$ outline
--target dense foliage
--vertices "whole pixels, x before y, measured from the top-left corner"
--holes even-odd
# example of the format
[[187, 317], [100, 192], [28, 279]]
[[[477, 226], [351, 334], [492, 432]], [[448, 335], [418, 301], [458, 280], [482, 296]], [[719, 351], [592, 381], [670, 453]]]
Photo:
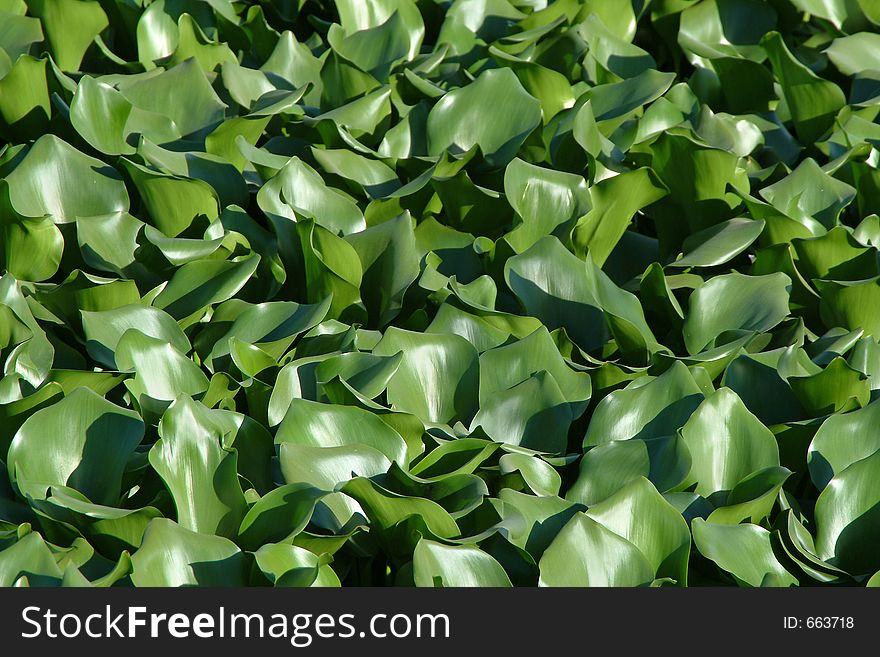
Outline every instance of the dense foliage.
[[0, 585], [718, 585], [774, 586], [870, 583], [880, 563], [880, 330], [880, 124], [880, 2], [857, 0], [0, 0], [0, 493]]

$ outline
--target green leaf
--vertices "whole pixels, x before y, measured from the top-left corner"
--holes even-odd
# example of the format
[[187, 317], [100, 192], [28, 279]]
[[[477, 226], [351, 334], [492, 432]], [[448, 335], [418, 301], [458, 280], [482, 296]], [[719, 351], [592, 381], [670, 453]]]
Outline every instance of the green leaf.
[[590, 89], [586, 94], [586, 98], [591, 102], [593, 111], [596, 121], [606, 121], [625, 116], [646, 104], [658, 98], [668, 90], [675, 77], [673, 73], [665, 73], [652, 69], [647, 69], [638, 75], [619, 82], [599, 85]]
[[568, 429], [573, 418], [571, 409], [554, 378], [545, 371], [539, 371], [520, 383], [495, 395], [482, 404], [472, 423], [472, 429], [480, 426], [491, 439], [540, 451], [554, 453], [562, 453], [566, 450]]
[[550, 375], [566, 401], [570, 405], [572, 417], [576, 418], [582, 414], [591, 395], [591, 383], [588, 373], [575, 371], [566, 363], [548, 331], [543, 327], [522, 339], [487, 351], [480, 356], [479, 398], [482, 407], [515, 386], [527, 380], [533, 375], [543, 371]]
[[358, 501], [367, 512], [368, 516], [376, 522], [381, 529], [389, 529], [411, 516], [419, 516], [428, 530], [438, 538], [447, 539], [457, 537], [460, 533], [459, 527], [450, 515], [439, 505], [429, 500], [422, 498], [401, 496], [390, 492], [368, 479], [357, 477], [345, 484], [341, 490]]
[[180, 526], [171, 520], [157, 517], [147, 528], [142, 546], [132, 557], [133, 570], [131, 578], [135, 586], [158, 587], [204, 586], [223, 587], [245, 586], [247, 582], [247, 563], [242, 552], [229, 539], [194, 532]]
[[803, 407], [813, 416], [825, 415], [842, 410], [854, 400], [860, 406], [866, 405], [870, 397], [870, 385], [865, 375], [849, 366], [843, 358], [837, 356], [820, 373], [809, 376], [799, 376], [789, 377], [788, 382]]
[[182, 353], [187, 353], [192, 349], [189, 340], [171, 316], [156, 308], [134, 304], [104, 311], [80, 311], [87, 348], [91, 356], [110, 368], [116, 368], [115, 354], [121, 337], [130, 329], [136, 329], [144, 335], [161, 340]]
[[134, 372], [135, 378], [127, 382], [129, 390], [140, 398], [147, 396], [151, 399], [168, 402], [172, 402], [180, 397], [197, 395], [206, 391], [209, 384], [207, 377], [200, 368], [169, 344], [162, 340], [145, 335], [137, 329], [129, 329], [120, 338], [116, 346], [115, 359], [117, 367], [122, 371]]
[[21, 55], [0, 80], [0, 128], [4, 128], [8, 125], [10, 129], [36, 135], [46, 131], [51, 112], [46, 75], [46, 61], [35, 59], [27, 55]]
[[674, 489], [684, 482], [691, 469], [691, 458], [684, 440], [678, 434], [645, 440], [635, 439], [613, 441], [595, 446], [581, 460], [578, 477], [566, 494], [566, 499], [589, 505], [601, 502], [640, 477], [648, 478], [662, 492]]
[[398, 369], [391, 378], [388, 385], [388, 399], [394, 409], [413, 414], [428, 423], [445, 423], [455, 419], [469, 420], [473, 415], [479, 375], [477, 353], [473, 346], [458, 335], [435, 335], [423, 334], [390, 327], [373, 350], [374, 355], [389, 356], [402, 352], [403, 358]]
[[687, 524], [677, 510], [665, 500], [649, 481], [643, 478], [638, 478], [607, 499], [590, 507], [586, 515], [633, 544], [645, 555], [655, 572], [655, 578], [670, 577], [683, 586], [687, 584], [687, 567], [691, 541]]
[[303, 548], [286, 544], [265, 544], [254, 553], [255, 562], [260, 571], [278, 587], [339, 587], [340, 583], [338, 577], [329, 564], [325, 563], [323, 558]]
[[21, 577], [26, 577], [31, 585], [38, 586], [58, 586], [63, 575], [50, 548], [39, 534], [29, 531], [13, 544], [0, 552], [0, 586], [12, 588]]
[[549, 463], [535, 456], [515, 453], [506, 453], [499, 460], [499, 468], [503, 474], [509, 474], [518, 471], [526, 483], [537, 496], [557, 496], [562, 483], [561, 476]]
[[420, 272], [412, 221], [407, 212], [394, 218], [355, 234], [347, 236], [346, 240], [354, 247], [362, 266], [361, 295], [371, 316], [378, 325], [383, 326], [393, 320], [401, 311], [405, 294]]
[[744, 218], [735, 218], [697, 232], [688, 237], [683, 244], [683, 257], [674, 262], [669, 266], [682, 267], [707, 267], [716, 266], [727, 262], [744, 251], [758, 238], [765, 226], [765, 222], [759, 219], [755, 220]]
[[591, 207], [590, 193], [584, 180], [579, 176], [538, 167], [516, 158], [504, 169], [504, 188], [507, 200], [523, 222], [507, 235], [506, 239], [517, 252], [525, 251], [542, 237], [554, 233], [587, 212]]
[[647, 439], [673, 434], [688, 421], [694, 411], [700, 406], [704, 396], [702, 391], [685, 365], [677, 361], [659, 377], [638, 379], [623, 389], [611, 393], [601, 400], [592, 416], [583, 443], [585, 447], [634, 438]]
[[817, 528], [816, 545], [818, 555], [833, 565], [855, 575], [869, 574], [878, 570], [878, 560], [876, 552], [869, 547], [878, 539], [877, 513], [880, 508], [880, 488], [878, 484], [878, 468], [880, 464], [880, 453], [875, 453], [844, 468], [832, 478], [819, 496], [816, 503], [816, 524]]
[[541, 123], [541, 110], [539, 101], [527, 93], [513, 72], [508, 69], [486, 70], [471, 84], [449, 92], [437, 103], [428, 115], [426, 131], [429, 153], [437, 156], [447, 150], [455, 154], [465, 152], [479, 145], [489, 167], [498, 168], [509, 162], [534, 128]]
[[726, 331], [742, 330], [749, 331], [765, 331], [776, 326], [789, 314], [788, 303], [792, 280], [782, 272], [760, 276], [750, 276], [734, 273], [714, 277], [692, 293], [683, 328], [684, 339], [689, 353], [695, 354], [714, 344], [715, 340]]
[[154, 306], [164, 311], [176, 319], [184, 319], [195, 313], [203, 311], [207, 306], [227, 300], [236, 294], [248, 281], [258, 266], [260, 259], [259, 255], [253, 254], [238, 261], [202, 260], [185, 264], [178, 269], [153, 301]]
[[357, 442], [347, 446], [331, 447], [321, 447], [284, 441], [279, 444], [279, 463], [284, 481], [290, 484], [307, 484], [328, 493], [355, 476], [370, 478], [386, 473], [391, 465], [391, 461], [380, 451], [363, 443]]
[[238, 480], [236, 451], [225, 443], [226, 435], [213, 417], [222, 412], [208, 409], [201, 404], [181, 395], [165, 412], [159, 424], [159, 438], [149, 452], [150, 463], [165, 483], [174, 499], [179, 526], [192, 531], [235, 538], [246, 510], [246, 503]]
[[318, 224], [336, 234], [349, 234], [363, 231], [366, 227], [362, 213], [352, 199], [340, 191], [327, 185], [318, 172], [297, 157], [293, 157], [287, 163], [259, 192], [258, 199], [265, 198], [270, 194], [277, 197], [270, 210], [297, 222], [300, 217], [314, 220]]
[[602, 266], [622, 237], [637, 211], [665, 196], [666, 190], [649, 169], [643, 168], [604, 179], [590, 189], [593, 208], [580, 218], [570, 234], [576, 255], [584, 256], [588, 251], [597, 265]]
[[343, 447], [359, 445], [369, 446], [384, 454], [389, 461], [396, 461], [402, 465], [406, 465], [407, 459], [406, 443], [400, 434], [374, 414], [356, 407], [331, 404], [324, 404], [303, 399], [293, 399], [278, 429], [275, 443], [322, 447]]
[[875, 249], [863, 248], [842, 226], [836, 226], [823, 235], [817, 237], [793, 239], [791, 243], [797, 256], [797, 267], [807, 280], [818, 279], [847, 280], [862, 280], [879, 275]]
[[446, 545], [422, 538], [414, 550], [413, 564], [414, 578], [416, 586], [425, 587], [511, 587], [510, 580], [503, 567], [490, 555], [476, 547], [467, 545], [455, 546]]
[[310, 486], [297, 483], [285, 485], [274, 489], [258, 500], [247, 512], [242, 520], [238, 535], [240, 544], [247, 549], [256, 550], [260, 546], [270, 543], [283, 542], [299, 534], [309, 523], [317, 501], [324, 493]]
[[765, 49], [781, 86], [783, 94], [791, 112], [798, 138], [803, 144], [810, 144], [819, 140], [830, 128], [838, 111], [845, 105], [845, 96], [837, 85], [817, 76], [793, 56], [778, 32], [769, 32], [761, 40], [761, 44]]
[[870, 456], [880, 449], [880, 436], [874, 432], [875, 418], [880, 410], [880, 404], [874, 402], [861, 409], [843, 414], [833, 414], [825, 420], [816, 432], [808, 449], [807, 457], [811, 479], [819, 490], [824, 489], [833, 477], [854, 463]]
[[37, 499], [45, 499], [50, 486], [68, 486], [82, 493], [93, 503], [116, 506], [122, 494], [122, 478], [129, 458], [143, 438], [144, 424], [136, 413], [113, 404], [87, 388], [78, 388], [58, 403], [38, 411], [26, 419], [10, 444], [7, 463], [14, 482], [21, 493]]
[[723, 570], [731, 574], [737, 581], [753, 587], [766, 586], [796, 586], [798, 582], [777, 559], [772, 548], [770, 533], [762, 527], [753, 524], [731, 525], [715, 524], [696, 518], [691, 522], [695, 545], [701, 554], [714, 562]]
[[880, 35], [868, 32], [861, 32], [834, 39], [831, 44], [824, 52], [841, 73], [848, 76], [855, 75], [867, 69], [880, 70], [880, 57], [877, 53], [880, 46]]
[[792, 475], [792, 471], [780, 466], [770, 466], [746, 476], [730, 492], [724, 505], [714, 510], [706, 520], [711, 523], [735, 525], [746, 519], [753, 523], [758, 523], [768, 516], [779, 495], [784, 482]]
[[776, 208], [789, 217], [804, 222], [814, 219], [829, 229], [833, 227], [840, 213], [855, 197], [857, 191], [846, 183], [829, 176], [812, 158], [807, 158], [790, 174], [778, 182], [760, 190], [760, 195]]
[[182, 135], [186, 136], [219, 124], [223, 119], [226, 105], [219, 98], [196, 60], [191, 58], [158, 74], [122, 80], [117, 86], [124, 97], [136, 108], [155, 114], [167, 117]]
[[730, 491], [744, 478], [761, 469], [779, 465], [779, 452], [775, 436], [754, 415], [749, 412], [736, 394], [728, 388], [720, 388], [699, 406], [681, 430], [681, 434], [691, 455], [692, 466], [687, 480], [696, 482], [696, 492], [706, 497], [720, 491]]
[[[568, 252], [557, 239], [551, 236], [541, 240], [524, 253], [510, 258], [505, 265], [505, 281], [520, 300], [527, 314], [537, 317], [550, 329], [563, 327], [577, 344], [587, 352], [602, 346], [611, 330], [620, 343], [621, 348], [634, 352], [633, 358], [642, 358], [657, 343], [644, 318], [640, 304], [633, 295], [620, 289], [588, 258], [585, 262]], [[603, 314], [610, 327], [603, 321]]]
[[880, 275], [863, 280], [853, 281], [814, 281], [820, 295], [819, 310], [823, 322], [828, 326], [839, 326], [850, 330], [863, 329], [867, 334], [880, 335], [880, 313], [876, 304], [880, 299]]
[[93, 216], [128, 210], [129, 206], [129, 196], [118, 172], [102, 162], [84, 154], [54, 135], [44, 135], [34, 143], [23, 160], [6, 179], [9, 186], [9, 196], [12, 206], [18, 214], [27, 217], [41, 217], [49, 215], [56, 224], [71, 223], [81, 216]]
[[539, 586], [553, 586], [626, 587], [646, 585], [654, 579], [654, 567], [634, 544], [583, 513], [577, 513], [566, 525], [544, 552], [539, 564], [540, 572]]
[[71, 71], [78, 71], [84, 55], [94, 39], [109, 25], [108, 18], [99, 2], [91, 0], [27, 0], [28, 8], [31, 14], [40, 18], [57, 64], [63, 69]]

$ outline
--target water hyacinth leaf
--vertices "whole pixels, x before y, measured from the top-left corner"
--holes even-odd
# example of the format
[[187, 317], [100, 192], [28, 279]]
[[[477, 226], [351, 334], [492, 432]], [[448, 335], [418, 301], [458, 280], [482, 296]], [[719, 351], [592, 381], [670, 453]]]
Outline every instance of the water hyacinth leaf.
[[148, 211], [153, 224], [163, 233], [170, 237], [175, 237], [186, 231], [197, 218], [204, 217], [210, 220], [215, 220], [219, 217], [220, 203], [215, 191], [205, 181], [182, 178], [162, 173], [124, 158], [122, 162], [133, 181]]
[[370, 478], [386, 473], [391, 466], [391, 462], [381, 451], [362, 443], [356, 443], [349, 446], [331, 447], [318, 447], [290, 442], [281, 442], [279, 446], [279, 462], [284, 481], [290, 484], [306, 484], [325, 492], [331, 492], [354, 476]]
[[397, 370], [402, 359], [402, 353], [387, 357], [378, 356], [369, 353], [355, 352], [350, 352], [333, 356], [321, 362], [315, 369], [316, 380], [320, 384], [328, 384], [336, 377], [350, 385], [370, 399], [374, 399], [386, 389], [391, 378]]
[[283, 215], [295, 220], [297, 214], [305, 218], [313, 219], [319, 224], [336, 234], [341, 233], [347, 234], [362, 231], [366, 226], [362, 213], [354, 202], [340, 191], [327, 186], [318, 172], [297, 157], [290, 159], [266, 187], [261, 191], [267, 193], [270, 188], [277, 193], [287, 209], [281, 209]]
[[539, 564], [540, 572], [539, 586], [555, 586], [628, 587], [649, 584], [654, 578], [654, 568], [645, 556], [635, 545], [585, 514], [577, 513], [566, 525], [544, 552]]
[[136, 143], [132, 143], [140, 134], [157, 143], [171, 141], [181, 136], [177, 127], [169, 117], [135, 107], [113, 86], [89, 76], [84, 76], [77, 87], [71, 106], [71, 123], [89, 144], [100, 151], [109, 155], [131, 154], [136, 152]]
[[824, 322], [829, 326], [839, 326], [850, 330], [862, 329], [873, 336], [880, 328], [880, 315], [875, 304], [880, 297], [880, 275], [866, 279], [855, 281], [815, 281], [820, 296], [819, 311]]
[[208, 378], [199, 367], [169, 344], [159, 339], [148, 336], [135, 329], [129, 329], [119, 338], [114, 355], [117, 367], [122, 371], [129, 371], [135, 373], [135, 378], [129, 381], [129, 389], [139, 396], [145, 395], [156, 400], [172, 402], [182, 396], [193, 396], [206, 391], [209, 384]]
[[878, 12], [871, 0], [657, 0], [335, 0], [331, 2], [0, 0], [0, 434], [0, 583], [12, 586], [196, 586], [875, 585], [878, 578], [875, 406], [880, 386], [880, 221]]
[[325, 318], [330, 306], [330, 298], [318, 304], [299, 304], [292, 302], [269, 302], [252, 306], [236, 317], [229, 328], [215, 343], [208, 360], [213, 360], [229, 354], [229, 339], [234, 338], [257, 346], [279, 359], [298, 335], [312, 328]]
[[537, 317], [550, 329], [564, 327], [579, 346], [586, 350], [594, 350], [607, 339], [608, 329], [603, 320], [602, 311], [594, 291], [595, 281], [584, 275], [586, 268], [585, 264], [566, 250], [556, 237], [545, 237], [524, 253], [509, 259], [505, 266], [505, 278], [510, 288], [520, 300], [527, 314]]
[[50, 548], [39, 534], [31, 531], [18, 540], [11, 546], [0, 552], [0, 586], [7, 587], [13, 586], [20, 577], [24, 576], [35, 585], [50, 586], [59, 586], [63, 575]]
[[724, 505], [714, 510], [706, 520], [711, 523], [726, 524], [737, 524], [746, 519], [753, 523], [758, 523], [768, 516], [779, 495], [780, 490], [785, 482], [792, 474], [789, 469], [779, 466], [770, 466], [746, 476], [730, 492]]
[[691, 294], [689, 309], [685, 317], [683, 329], [685, 343], [690, 354], [699, 353], [724, 332], [733, 330], [764, 331], [775, 326], [789, 314], [788, 303], [792, 280], [782, 272], [760, 276], [747, 276], [737, 273], [716, 276]]
[[781, 212], [792, 218], [803, 221], [813, 218], [829, 229], [833, 226], [841, 210], [849, 204], [855, 196], [856, 190], [845, 182], [835, 179], [823, 170], [811, 157], [801, 163], [793, 172], [775, 184], [767, 186], [760, 191], [761, 196]]
[[880, 496], [877, 481], [877, 471], [880, 466], [880, 454], [875, 453], [844, 468], [830, 480], [818, 498], [816, 505], [816, 523], [817, 529], [816, 546], [819, 556], [835, 566], [856, 575], [868, 574], [877, 571], [877, 554], [868, 547], [875, 541], [878, 532], [877, 513]]
[[79, 388], [56, 404], [36, 412], [23, 423], [10, 444], [7, 465], [19, 491], [36, 499], [45, 499], [49, 487], [54, 485], [67, 486], [80, 492], [93, 502], [113, 506], [117, 504], [122, 493], [122, 479], [129, 457], [143, 438], [144, 423], [136, 413], [111, 403], [87, 388]]
[[146, 527], [153, 518], [161, 517], [161, 512], [152, 506], [139, 509], [123, 509], [94, 504], [87, 501], [83, 495], [74, 490], [53, 486], [45, 504], [41, 505], [40, 510], [47, 515], [74, 525], [97, 551], [112, 558], [122, 558], [126, 552], [133, 552], [140, 546]]
[[399, 10], [395, 11], [380, 24], [367, 27], [359, 27], [345, 35], [346, 28], [328, 33], [328, 41], [338, 54], [379, 79], [386, 78], [392, 64], [399, 60], [413, 59], [424, 33], [424, 25], [420, 14], [412, 2], [402, 3]]
[[185, 264], [177, 270], [165, 286], [153, 301], [153, 305], [179, 320], [203, 310], [207, 306], [227, 300], [238, 292], [251, 277], [259, 264], [260, 258], [259, 254], [252, 254], [238, 261], [203, 260]]
[[875, 418], [880, 410], [880, 406], [875, 401], [861, 409], [840, 415], [836, 414], [831, 416], [822, 423], [812, 440], [807, 455], [811, 479], [819, 490], [824, 489], [834, 476], [852, 464], [870, 456], [880, 449], [880, 438], [874, 430]]
[[765, 222], [761, 220], [752, 220], [744, 218], [734, 218], [698, 232], [688, 237], [683, 244], [683, 257], [673, 262], [670, 266], [681, 267], [703, 267], [716, 266], [727, 262], [744, 251], [758, 238], [765, 226]]
[[27, 55], [21, 55], [0, 77], [0, 131], [13, 130], [31, 134], [39, 134], [45, 131], [51, 111], [49, 103], [50, 99], [46, 74], [46, 61], [35, 59]]
[[171, 316], [159, 309], [136, 304], [103, 311], [80, 311], [86, 344], [91, 356], [108, 367], [115, 368], [116, 364], [114, 354], [123, 335], [130, 329], [136, 329], [143, 334], [164, 342], [183, 354], [189, 353], [191, 346], [189, 340]]
[[163, 415], [159, 425], [160, 438], [151, 449], [149, 455], [150, 463], [168, 487], [174, 500], [179, 526], [192, 531], [234, 538], [247, 508], [237, 475], [237, 453], [223, 444], [225, 436], [219, 433], [209, 417], [218, 411], [208, 409], [198, 402], [182, 397], [174, 402]]
[[770, 533], [762, 527], [753, 524], [729, 525], [709, 523], [697, 517], [692, 523], [692, 528], [695, 545], [699, 552], [714, 562], [723, 570], [731, 574], [737, 581], [749, 586], [756, 587], [767, 585], [784, 587], [797, 585], [797, 579], [785, 569], [773, 552]]
[[256, 502], [247, 512], [243, 518], [239, 530], [239, 542], [249, 550], [268, 543], [282, 542], [300, 533], [306, 526], [311, 518], [317, 500], [324, 494], [320, 491], [304, 484], [289, 484], [274, 489]]
[[368, 479], [357, 477], [345, 484], [341, 490], [358, 501], [367, 512], [378, 524], [379, 528], [389, 530], [400, 522], [414, 515], [421, 517], [427, 530], [438, 538], [445, 539], [458, 537], [460, 530], [454, 519], [439, 505], [427, 499], [402, 496], [390, 492]]
[[336, 587], [341, 586], [338, 577], [328, 563], [324, 563], [322, 558], [306, 549], [292, 545], [277, 543], [269, 543], [261, 546], [254, 554], [255, 562], [262, 573], [277, 587]]
[[579, 219], [571, 234], [571, 239], [577, 253], [581, 255], [588, 251], [597, 265], [602, 266], [618, 243], [637, 211], [666, 195], [666, 190], [649, 169], [642, 168], [605, 179], [590, 188], [593, 208]]
[[303, 399], [293, 399], [278, 429], [276, 442], [319, 447], [340, 447], [358, 445], [370, 446], [383, 454], [390, 460], [403, 464], [407, 462], [406, 444], [403, 438], [393, 429], [375, 415], [365, 410], [355, 407], [330, 404], [324, 404]]
[[801, 376], [789, 377], [788, 382], [803, 407], [813, 416], [820, 416], [842, 410], [854, 401], [859, 406], [864, 406], [870, 399], [870, 386], [865, 375], [849, 366], [843, 358], [837, 356], [820, 373], [809, 376]]
[[655, 577], [671, 577], [683, 586], [687, 584], [687, 565], [690, 546], [690, 534], [687, 525], [679, 512], [667, 502], [646, 478], [638, 478], [602, 502], [590, 507], [586, 515], [635, 545], [648, 559], [655, 571]]
[[792, 114], [796, 131], [800, 140], [806, 144], [815, 142], [830, 128], [837, 113], [844, 105], [846, 101], [843, 93], [837, 85], [817, 76], [793, 56], [778, 32], [770, 32], [762, 38], [761, 43], [765, 49], [770, 60]]
[[57, 63], [64, 70], [75, 71], [79, 69], [83, 56], [93, 41], [108, 24], [108, 18], [100, 4], [94, 1], [60, 0], [52, 2], [45, 0], [27, 0], [28, 8], [34, 15], [39, 17]]
[[332, 299], [329, 315], [334, 318], [362, 319], [365, 311], [361, 298], [360, 288], [363, 281], [363, 267], [354, 248], [351, 244], [315, 222], [309, 220], [296, 223], [296, 230], [302, 247], [307, 283], [310, 293], [309, 301], [316, 303], [328, 297]]
[[545, 169], [527, 163], [517, 158], [505, 167], [504, 186], [507, 199], [522, 221], [521, 225], [506, 236], [507, 240], [518, 253], [524, 251], [542, 237], [555, 232], [560, 227], [586, 213], [591, 207], [590, 193], [584, 180], [578, 176]]
[[2, 10], [5, 28], [0, 39], [0, 46], [12, 60], [25, 53], [31, 44], [41, 41], [43, 37], [43, 32], [41, 24], [38, 18], [21, 14], [21, 6], [19, 3], [18, 11], [10, 11], [15, 8], [4, 5]]
[[510, 580], [503, 567], [491, 556], [476, 547], [464, 545], [458, 546], [445, 545], [431, 540], [421, 539], [415, 548], [413, 568], [415, 584], [421, 587], [506, 587], [511, 586]]
[[499, 466], [502, 473], [507, 474], [518, 471], [527, 484], [537, 496], [553, 496], [558, 495], [562, 482], [561, 476], [549, 463], [537, 457], [514, 453], [509, 453], [502, 456], [499, 460]]
[[571, 410], [554, 378], [545, 371], [540, 371], [510, 389], [494, 394], [480, 409], [474, 418], [472, 428], [481, 427], [489, 437], [498, 442], [504, 442], [544, 452], [561, 453], [565, 451], [568, 431], [572, 418]]
[[133, 570], [131, 578], [134, 585], [153, 587], [210, 586], [223, 587], [244, 586], [247, 582], [247, 563], [242, 552], [229, 539], [193, 532], [168, 519], [158, 518], [151, 522], [147, 529], [142, 546], [132, 557]]
[[532, 375], [542, 371], [547, 372], [559, 387], [566, 401], [570, 404], [573, 417], [579, 416], [585, 408], [591, 394], [591, 382], [588, 374], [575, 371], [566, 363], [548, 331], [543, 327], [522, 339], [487, 351], [480, 356], [480, 371], [479, 392], [481, 405], [486, 404], [495, 396], [526, 380]]
[[121, 93], [136, 108], [167, 117], [184, 137], [220, 123], [224, 117], [225, 104], [216, 94], [196, 60], [191, 58], [158, 74], [124, 81], [118, 85]]
[[880, 35], [868, 32], [861, 32], [847, 36], [836, 38], [825, 51], [832, 63], [845, 75], [854, 75], [867, 69], [880, 70], [880, 59], [877, 55], [877, 49], [880, 44]]
[[94, 216], [129, 209], [129, 195], [119, 173], [101, 161], [84, 154], [54, 135], [45, 135], [34, 143], [21, 163], [6, 179], [9, 186], [10, 202], [15, 211], [24, 217], [41, 217], [49, 215], [55, 223], [71, 223], [79, 216]]
[[652, 69], [647, 69], [638, 75], [621, 81], [595, 86], [586, 94], [592, 105], [594, 116], [597, 121], [605, 121], [624, 116], [659, 97], [668, 90], [674, 79], [674, 74], [665, 73]]
[[698, 5], [687, 7], [681, 14], [681, 25], [678, 35], [679, 44], [685, 49], [713, 61], [720, 56], [730, 56], [760, 59], [760, 48], [758, 44], [762, 36], [776, 27], [777, 20], [776, 12], [769, 6], [756, 0], [710, 0]]
[[347, 237], [347, 242], [355, 248], [363, 269], [362, 286], [362, 297], [368, 310], [380, 326], [387, 324], [400, 312], [407, 289], [419, 275], [419, 269], [412, 221], [407, 212], [394, 218]]
[[427, 119], [427, 136], [429, 153], [438, 155], [447, 150], [453, 153], [463, 153], [475, 146], [479, 147], [489, 165], [493, 167], [503, 166], [511, 160], [528, 135], [541, 122], [541, 110], [539, 101], [527, 93], [513, 72], [508, 69], [486, 70], [471, 84], [450, 92], [434, 106]]
[[779, 465], [779, 454], [776, 438], [756, 417], [749, 412], [736, 394], [728, 388], [720, 388], [699, 406], [680, 431], [691, 455], [692, 465], [688, 478], [697, 483], [696, 492], [706, 497], [720, 491], [730, 491], [744, 478], [762, 468]]
[[684, 440], [677, 434], [644, 440], [636, 439], [618, 440], [598, 445], [585, 454], [580, 464], [578, 477], [566, 493], [566, 499], [590, 505], [603, 501], [640, 477], [648, 478], [660, 492], [665, 492], [674, 489], [684, 482], [691, 469], [691, 457]]
[[455, 418], [468, 419], [474, 414], [474, 395], [478, 387], [479, 367], [476, 349], [463, 338], [453, 335], [436, 335], [420, 334], [391, 327], [373, 350], [375, 355], [388, 356], [403, 352], [403, 360], [388, 384], [388, 399], [395, 409], [414, 414], [425, 422], [443, 423]]
[[600, 445], [614, 441], [636, 438], [645, 439], [673, 434], [685, 424], [704, 399], [703, 393], [686, 366], [680, 362], [675, 362], [665, 373], [650, 381], [638, 380], [624, 389], [610, 393], [598, 405], [592, 417], [584, 439], [584, 446]]

